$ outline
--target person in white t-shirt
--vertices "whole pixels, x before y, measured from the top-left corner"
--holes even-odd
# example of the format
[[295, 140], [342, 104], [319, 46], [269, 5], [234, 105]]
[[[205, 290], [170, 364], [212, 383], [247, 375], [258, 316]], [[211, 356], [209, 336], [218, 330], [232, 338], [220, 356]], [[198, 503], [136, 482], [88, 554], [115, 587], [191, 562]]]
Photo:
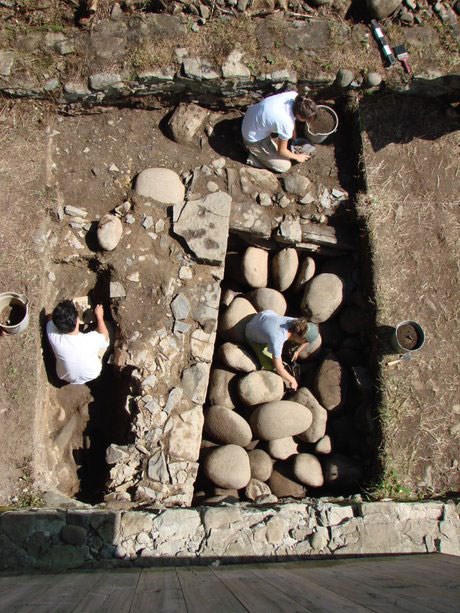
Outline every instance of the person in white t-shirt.
[[[303, 162], [310, 158], [308, 154], [291, 152], [288, 148], [288, 142], [291, 138], [295, 138], [295, 121], [305, 122], [316, 117], [317, 111], [315, 102], [309, 98], [298, 94], [294, 90], [267, 97], [260, 102], [248, 108], [242, 123], [242, 134], [245, 146], [249, 152], [247, 164], [261, 168], [263, 167], [276, 172], [282, 173], [289, 170], [292, 161]], [[271, 134], [277, 133], [277, 139], [273, 140]]]
[[79, 332], [79, 321], [77, 309], [72, 301], [66, 300], [61, 302], [55, 307], [47, 324], [46, 329], [47, 336], [56, 358], [56, 367], [57, 375], [60, 379], [73, 384], [83, 384], [98, 377], [102, 368], [101, 357], [109, 345], [109, 334], [105, 323], [103, 306], [99, 304], [94, 309], [97, 325], [96, 330], [85, 333]]

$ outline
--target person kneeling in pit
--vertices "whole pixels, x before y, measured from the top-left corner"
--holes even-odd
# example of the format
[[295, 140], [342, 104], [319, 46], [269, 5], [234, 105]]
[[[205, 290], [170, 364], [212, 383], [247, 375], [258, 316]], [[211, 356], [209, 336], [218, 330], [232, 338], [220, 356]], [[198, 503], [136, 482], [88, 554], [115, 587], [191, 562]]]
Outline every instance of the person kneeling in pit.
[[[274, 172], [283, 173], [290, 169], [292, 161], [303, 162], [312, 157], [307, 153], [296, 153], [289, 150], [288, 145], [290, 139], [296, 138], [295, 127], [296, 120], [304, 123], [315, 118], [317, 114], [317, 108], [315, 102], [309, 98], [298, 94], [294, 90], [267, 97], [260, 102], [249, 107], [242, 122], [242, 135], [245, 146], [249, 153], [246, 164], [260, 168], [266, 168]], [[272, 133], [277, 133], [277, 140], [272, 139]], [[310, 150], [316, 149], [312, 145]]]
[[292, 390], [297, 390], [298, 384], [295, 378], [285, 368], [282, 359], [283, 346], [287, 340], [299, 344], [291, 359], [295, 362], [302, 350], [309, 344], [313, 343], [319, 336], [318, 325], [308, 322], [306, 318], [296, 318], [277, 315], [274, 311], [265, 310], [253, 316], [246, 326], [245, 333], [247, 341], [256, 354], [262, 369], [276, 371]]
[[72, 300], [64, 300], [57, 305], [50, 316], [46, 326], [47, 337], [56, 359], [56, 367], [57, 375], [60, 379], [72, 384], [83, 384], [97, 378], [101, 372], [102, 366], [102, 357], [109, 346], [109, 333], [104, 320], [104, 311], [103, 306], [98, 304], [93, 311], [96, 318], [96, 330], [85, 333], [80, 332], [78, 312]]

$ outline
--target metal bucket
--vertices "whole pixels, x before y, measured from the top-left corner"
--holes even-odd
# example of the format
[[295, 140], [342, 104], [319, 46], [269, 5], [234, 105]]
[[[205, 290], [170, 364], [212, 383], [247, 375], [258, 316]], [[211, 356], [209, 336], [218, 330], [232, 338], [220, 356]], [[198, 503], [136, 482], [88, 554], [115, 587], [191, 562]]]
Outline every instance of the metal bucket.
[[[392, 345], [396, 352], [400, 354], [409, 353], [413, 353], [421, 349], [424, 344], [425, 340], [425, 334], [421, 326], [417, 322], [413, 321], [403, 321], [398, 324], [394, 330], [393, 335], [391, 341]], [[415, 345], [412, 349], [405, 348], [398, 339], [398, 332], [403, 325], [408, 325], [412, 326], [415, 330], [417, 334], [417, 341]]]
[[12, 335], [20, 333], [27, 328], [29, 321], [29, 310], [28, 306], [29, 302], [28, 298], [24, 295], [11, 292], [7, 292], [3, 293], [0, 293], [0, 329], [7, 333]]
[[338, 117], [335, 111], [330, 107], [326, 105], [317, 105], [317, 109], [324, 109], [330, 113], [333, 117], [335, 122], [334, 128], [330, 131], [326, 133], [315, 133], [311, 131], [307, 121], [305, 125], [305, 135], [311, 143], [318, 144], [324, 142], [329, 136], [337, 131], [339, 123]]

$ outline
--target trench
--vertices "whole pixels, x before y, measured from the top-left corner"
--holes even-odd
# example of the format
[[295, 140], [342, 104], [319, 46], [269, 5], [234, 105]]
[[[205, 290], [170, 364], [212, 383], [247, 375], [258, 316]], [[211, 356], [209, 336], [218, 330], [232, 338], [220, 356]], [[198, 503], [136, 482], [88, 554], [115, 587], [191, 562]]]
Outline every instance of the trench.
[[[206, 404], [204, 426], [194, 504], [215, 504], [262, 500], [272, 492], [280, 499], [348, 496], [360, 493], [379, 476], [378, 451], [380, 439], [376, 414], [378, 398], [373, 381], [377, 375], [378, 349], [374, 341], [375, 319], [373, 303], [372, 268], [368, 238], [356, 213], [357, 200], [366, 187], [362, 166], [357, 111], [354, 99], [344, 99], [338, 103], [342, 124], [334, 142], [339, 184], [348, 193], [348, 200], [327, 219], [345, 250], [325, 250], [327, 254], [314, 253], [291, 247], [300, 263], [288, 289], [280, 290], [274, 262], [287, 247], [270, 240], [255, 240], [245, 234], [230, 233], [222, 289], [220, 322], [235, 296], [245, 299], [259, 312], [264, 309], [274, 309], [278, 314], [298, 318], [309, 314], [301, 306], [305, 284], [299, 285], [308, 260], [314, 269], [313, 278], [322, 273], [337, 275], [344, 281], [345, 293], [343, 303], [327, 320], [318, 325], [321, 342], [312, 353], [293, 363], [291, 358], [296, 344], [287, 342], [283, 350], [283, 361], [290, 373], [295, 374], [300, 390], [307, 388], [323, 406], [326, 394], [319, 391], [318, 370], [329, 360], [338, 368], [335, 383], [341, 389], [339, 406], [327, 411], [327, 421], [321, 436], [317, 433], [309, 437], [293, 435], [277, 440], [258, 440], [251, 416], [260, 403], [281, 400], [302, 401], [285, 384], [283, 394], [257, 398], [242, 382], [255, 375], [251, 364], [241, 364], [249, 358], [260, 372], [261, 365], [247, 340], [221, 334], [216, 343]], [[209, 457], [231, 443], [243, 444], [235, 438], [235, 429], [244, 430], [243, 422], [249, 423], [253, 431], [252, 440], [244, 447], [250, 457], [251, 480], [246, 488], [232, 487], [230, 478], [227, 484], [215, 478]], [[268, 282], [261, 287], [250, 283], [241, 266], [249, 249], [255, 247], [268, 252]], [[238, 417], [232, 417], [232, 432], [227, 440], [218, 421], [219, 409], [233, 412]], [[295, 473], [299, 458], [308, 459], [308, 475], [300, 480]], [[224, 349], [230, 342], [238, 351], [239, 364]], [[280, 422], [284, 418], [279, 404]], [[225, 459], [231, 464], [232, 458]]]
[[[316, 452], [315, 445], [294, 437], [292, 443], [297, 445], [296, 453], [318, 457], [323, 474], [341, 473], [338, 479], [331, 479], [321, 487], [307, 487], [278, 497], [349, 495], [359, 492], [378, 472], [377, 454], [379, 435], [375, 412], [376, 402], [373, 383], [362, 377], [363, 370], [374, 380], [376, 373], [377, 355], [374, 341], [375, 317], [372, 306], [372, 272], [367, 239], [356, 212], [356, 202], [366, 183], [362, 168], [357, 109], [353, 100], [345, 98], [334, 101], [341, 120], [338, 133], [321, 147], [329, 151], [330, 175], [334, 175], [335, 186], [345, 193], [324, 222], [312, 206], [304, 206], [316, 217], [314, 223], [332, 228], [338, 245], [317, 244], [314, 251], [265, 239], [257, 239], [230, 227], [221, 292], [220, 317], [225, 310], [224, 299], [231, 293], [246, 295], [255, 289], [242, 281], [239, 265], [248, 247], [257, 247], [268, 253], [270, 262], [285, 247], [296, 250], [300, 264], [310, 257], [317, 272], [329, 272], [343, 277], [347, 289], [343, 305], [329, 320], [319, 325], [323, 344], [317, 352], [299, 364], [296, 373], [301, 388], [315, 389], [315, 376], [321, 363], [332, 354], [340, 366], [346, 386], [340, 409], [329, 414], [323, 438], [328, 437], [333, 449], [333, 457], [342, 463], [333, 465], [328, 454]], [[139, 443], [139, 396], [146, 393], [164, 408], [169, 391], [180, 383], [180, 375], [172, 364], [168, 384], [158, 383], [156, 393], [141, 390], [137, 360], [105, 363], [101, 376], [87, 386], [61, 386], [53, 373], [53, 366], [48, 353], [47, 372], [52, 389], [47, 414], [51, 441], [49, 463], [56, 487], [65, 494], [91, 504], [118, 502], [134, 506], [139, 502], [139, 487], [145, 487], [150, 464], [142, 456], [145, 441], [151, 441], [158, 427], [153, 420]], [[150, 288], [139, 290], [143, 294], [130, 302], [111, 298], [109, 289], [111, 280], [125, 282], [130, 263], [121, 265], [121, 255], [115, 263], [96, 249], [93, 228], [85, 239], [93, 252], [90, 259], [56, 261], [53, 268], [56, 279], [53, 300], [71, 296], [88, 296], [92, 306], [100, 302], [118, 330], [117, 348], [123, 352], [138, 332], [126, 313], [130, 309], [139, 310], [137, 323], [155, 332], [154, 320], [164, 317], [165, 305]], [[212, 482], [203, 469], [205, 457], [211, 449], [223, 444], [206, 431], [206, 416], [211, 404], [209, 396], [204, 405], [205, 425], [192, 504], [252, 500], [243, 487], [237, 491]], [[234, 143], [235, 120], [223, 118], [211, 137], [213, 154], [228, 155], [241, 164], [241, 147]], [[164, 254], [154, 278], [164, 298], [171, 273], [166, 263], [176, 248], [170, 245], [178, 240], [170, 230], [156, 245], [155, 255]], [[114, 488], [114, 469], [106, 461], [108, 447], [133, 458], [129, 470], [139, 470], [135, 479]], [[282, 292], [287, 303], [286, 316], [301, 316], [301, 291], [293, 285]], [[220, 351], [225, 339], [217, 335], [210, 373], [222, 367]], [[292, 474], [292, 457], [282, 460], [273, 458], [281, 472]], [[268, 451], [268, 441], [252, 441], [246, 451]], [[153, 208], [144, 209], [144, 214], [159, 214], [165, 221], [172, 212]], [[249, 419], [248, 406], [239, 405], [234, 409], [243, 419]], [[133, 244], [143, 244], [133, 229], [130, 239]], [[151, 241], [141, 250], [147, 254]], [[150, 301], [150, 308], [145, 311], [144, 303]], [[268, 288], [275, 287], [271, 276]], [[286, 390], [283, 399], [291, 398]]]
[[[55, 362], [52, 351], [44, 337], [43, 342], [44, 357], [47, 376], [51, 387], [49, 404], [47, 412], [50, 443], [48, 450], [48, 461], [55, 478], [56, 487], [63, 493], [85, 503], [98, 504], [103, 500], [108, 474], [108, 467], [105, 459], [107, 447], [112, 443], [123, 445], [131, 441], [129, 408], [127, 402], [131, 384], [129, 369], [125, 372], [114, 367], [114, 351], [116, 343], [116, 325], [111, 312], [109, 291], [110, 279], [110, 269], [102, 267], [96, 257], [89, 259], [70, 263], [55, 262], [52, 267], [59, 300], [70, 297], [76, 299], [81, 325], [80, 330], [85, 333], [95, 329], [93, 310], [98, 303], [104, 305], [104, 318], [110, 334], [111, 345], [102, 359], [102, 370], [100, 376], [86, 385], [68, 385], [58, 379], [55, 370]], [[81, 298], [87, 298], [88, 308], [81, 307]]]

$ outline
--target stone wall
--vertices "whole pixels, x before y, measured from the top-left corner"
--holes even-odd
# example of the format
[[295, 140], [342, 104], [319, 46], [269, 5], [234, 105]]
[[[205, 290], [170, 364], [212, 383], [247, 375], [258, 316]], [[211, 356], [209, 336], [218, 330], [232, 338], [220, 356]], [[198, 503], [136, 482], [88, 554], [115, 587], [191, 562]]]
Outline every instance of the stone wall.
[[[313, 62], [301, 75], [294, 68], [296, 59], [303, 54], [315, 58], [334, 46], [346, 53], [353, 53], [356, 38], [366, 43], [366, 34], [360, 25], [350, 26], [345, 23], [330, 22], [326, 19], [285, 21], [278, 15], [266, 20], [258, 19], [257, 39], [269, 58], [277, 51], [283, 54], [286, 67], [269, 71], [246, 62], [237, 44], [224, 60], [199, 56], [190, 49], [177, 47], [171, 64], [159, 62], [156, 67], [146, 70], [137, 68], [132, 58], [145, 52], [145, 45], [161, 45], [165, 32], [179, 36], [188, 30], [185, 17], [162, 14], [144, 14], [142, 19], [118, 16], [114, 19], [100, 21], [90, 32], [71, 28], [64, 32], [36, 31], [18, 35], [7, 48], [0, 48], [0, 96], [23, 97], [55, 101], [59, 104], [81, 103], [87, 106], [97, 105], [130, 104], [147, 96], [155, 96], [167, 104], [187, 99], [214, 106], [239, 106], [247, 104], [248, 98], [263, 96], [285, 87], [320, 90], [323, 95], [332, 96], [345, 89], [372, 89], [390, 87], [418, 95], [441, 96], [456, 101], [460, 90], [460, 75], [454, 73], [446, 75], [430, 66], [407, 83], [395, 81], [387, 84], [378, 73], [370, 72], [375, 78], [354, 77], [352, 71], [326, 72]], [[280, 18], [283, 32], [274, 43], [270, 28], [280, 28]], [[420, 46], [415, 37], [411, 42], [416, 48]]]
[[450, 502], [400, 503], [390, 502], [365, 503], [358, 500], [347, 500], [339, 504], [321, 501], [305, 501], [269, 507], [242, 505], [149, 511], [110, 511], [76, 508], [5, 512], [0, 517], [1, 569], [34, 568], [44, 570], [86, 567], [145, 566], [185, 563], [237, 562], [271, 558], [279, 560], [334, 556], [439, 552], [460, 556], [460, 503]]

